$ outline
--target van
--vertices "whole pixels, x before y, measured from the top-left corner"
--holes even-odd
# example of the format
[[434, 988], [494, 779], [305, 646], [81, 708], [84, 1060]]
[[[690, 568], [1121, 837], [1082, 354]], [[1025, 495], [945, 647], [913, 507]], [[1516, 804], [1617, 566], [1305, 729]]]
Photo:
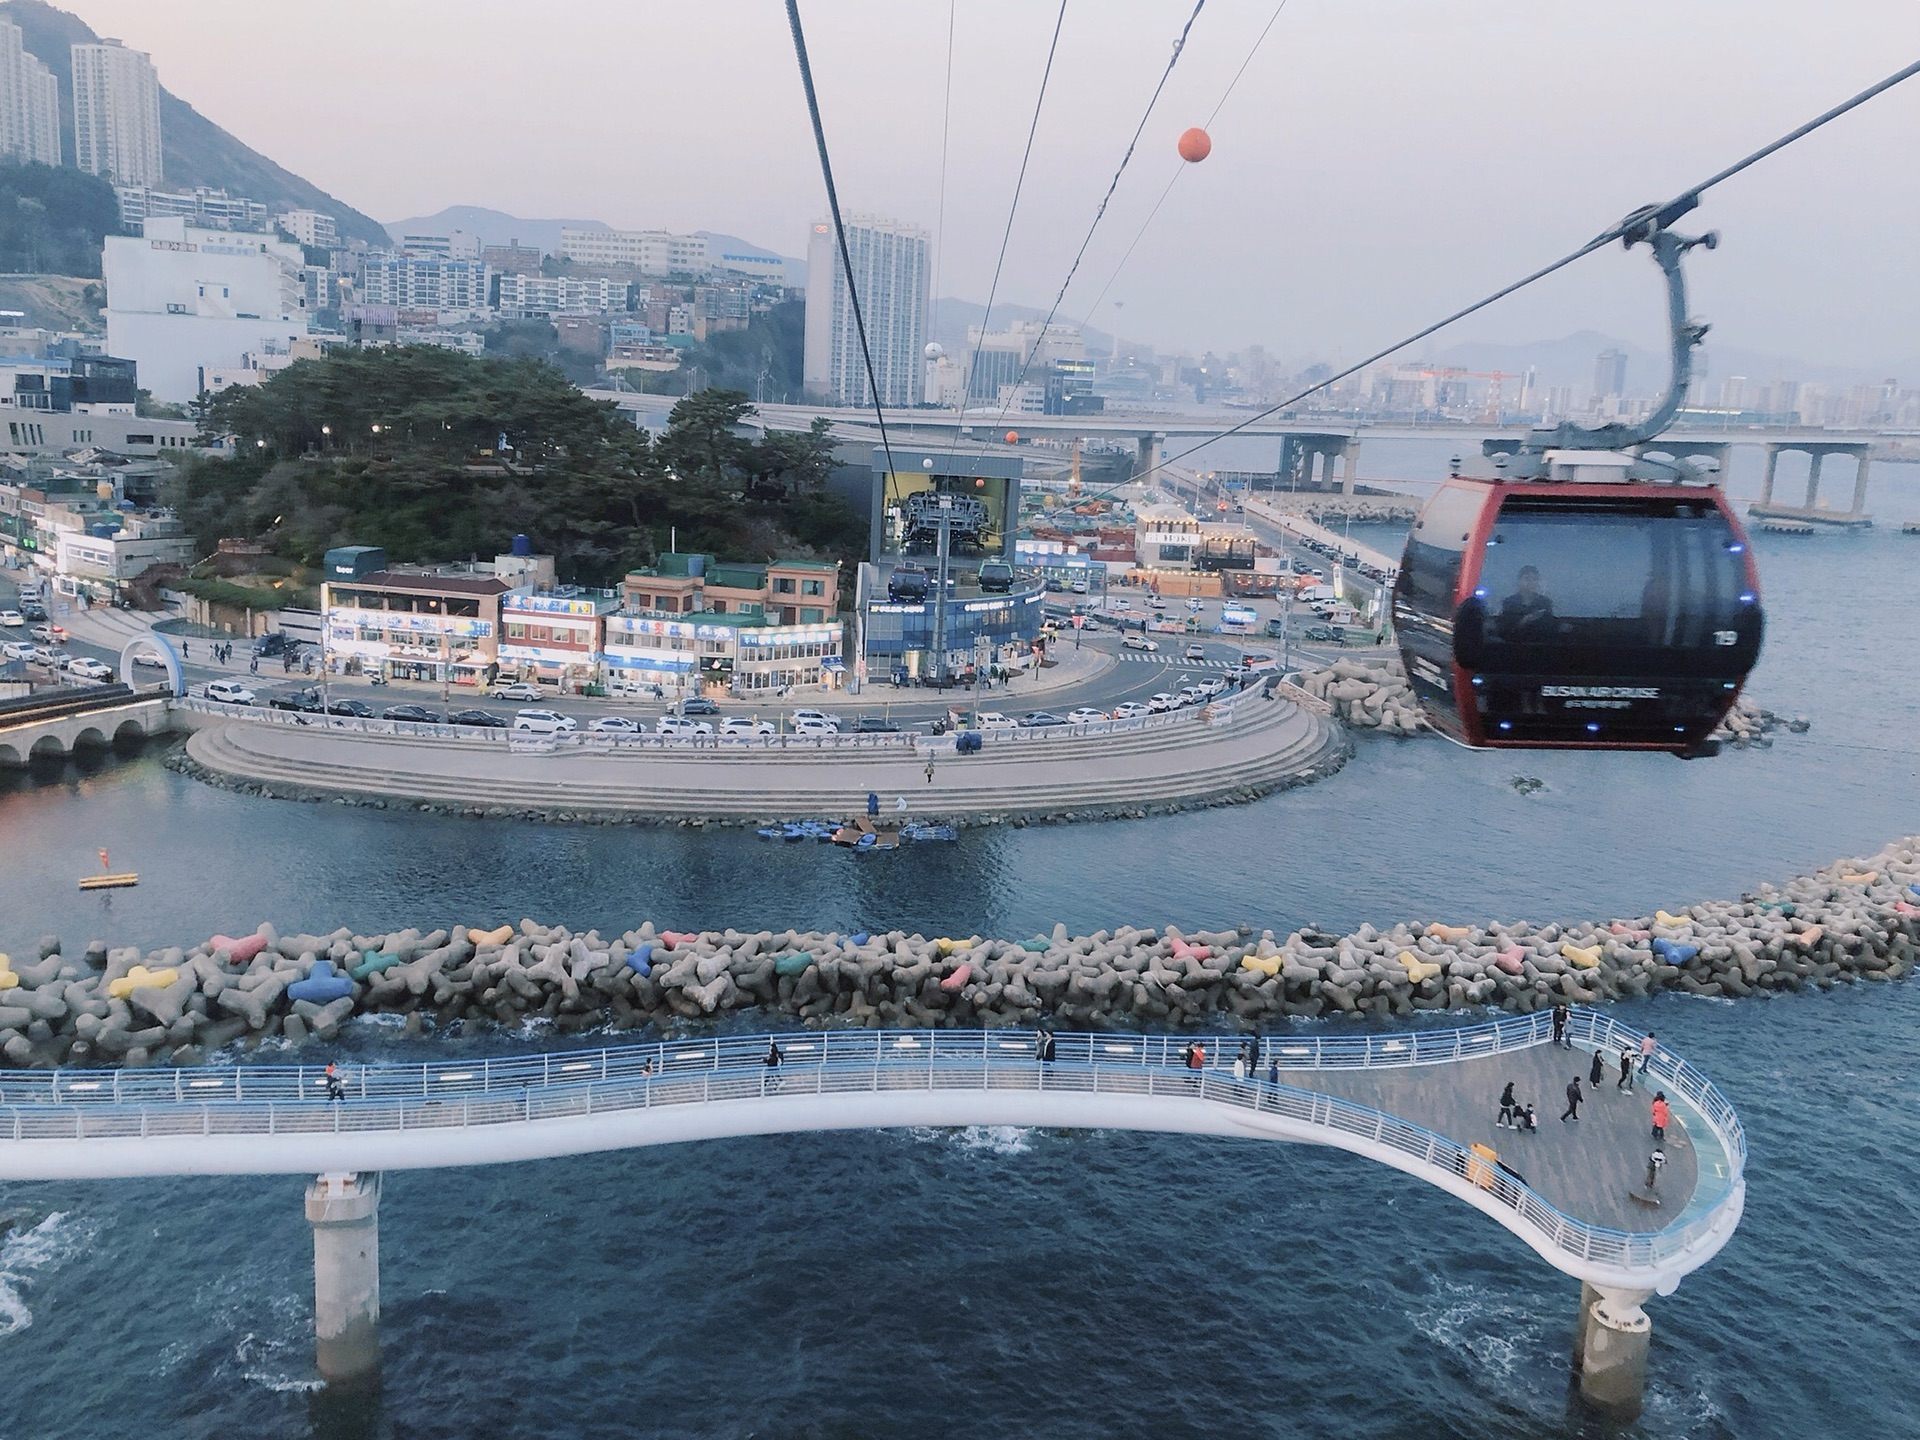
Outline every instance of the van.
[[1332, 587], [1324, 584], [1318, 584], [1307, 587], [1300, 594], [1298, 598], [1309, 604], [1322, 601], [1333, 601], [1337, 598], [1336, 593]]

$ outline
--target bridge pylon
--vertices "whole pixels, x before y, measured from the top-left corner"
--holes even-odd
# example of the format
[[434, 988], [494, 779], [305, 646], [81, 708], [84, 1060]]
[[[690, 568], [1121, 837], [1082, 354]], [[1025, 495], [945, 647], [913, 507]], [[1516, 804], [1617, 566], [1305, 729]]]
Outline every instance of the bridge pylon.
[[378, 1329], [379, 1305], [378, 1205], [381, 1185], [379, 1172], [355, 1173], [333, 1172], [319, 1175], [306, 1187], [305, 1210], [314, 1235], [316, 1361], [320, 1374], [330, 1385], [363, 1386], [377, 1383], [380, 1365]]
[[1589, 1405], [1616, 1421], [1631, 1422], [1639, 1417], [1643, 1404], [1652, 1329], [1650, 1319], [1641, 1307], [1653, 1292], [1599, 1287], [1583, 1282], [1573, 1358], [1581, 1397]]

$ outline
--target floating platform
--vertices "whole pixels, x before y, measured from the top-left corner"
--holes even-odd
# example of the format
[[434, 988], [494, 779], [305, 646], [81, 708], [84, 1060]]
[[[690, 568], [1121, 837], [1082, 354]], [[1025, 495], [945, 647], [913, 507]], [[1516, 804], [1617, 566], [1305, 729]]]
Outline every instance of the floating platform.
[[1764, 532], [1793, 535], [1810, 535], [1815, 533], [1816, 527], [1812, 521], [1782, 517], [1763, 517], [1757, 523], [1757, 528]]
[[1874, 522], [1871, 516], [1861, 512], [1843, 512], [1824, 509], [1761, 503], [1749, 504], [1747, 513], [1750, 518], [1761, 522], [1774, 521], [1799, 521], [1816, 528], [1823, 527], [1840, 529], [1857, 528], [1871, 528]]
[[82, 890], [93, 890], [134, 887], [140, 882], [137, 872], [125, 872], [83, 876], [78, 883], [78, 888]]

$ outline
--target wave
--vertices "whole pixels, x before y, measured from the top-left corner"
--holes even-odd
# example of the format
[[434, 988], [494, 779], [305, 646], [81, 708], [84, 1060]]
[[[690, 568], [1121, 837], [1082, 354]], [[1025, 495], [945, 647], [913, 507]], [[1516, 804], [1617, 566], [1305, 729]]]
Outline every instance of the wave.
[[89, 1245], [97, 1228], [91, 1223], [77, 1219], [68, 1212], [52, 1212], [31, 1228], [15, 1229], [0, 1246], [0, 1339], [30, 1327], [34, 1319], [21, 1291]]
[[945, 1143], [964, 1153], [987, 1154], [1002, 1157], [1024, 1154], [1031, 1150], [1034, 1131], [1030, 1127], [976, 1125], [963, 1127], [913, 1127], [910, 1132], [914, 1139], [923, 1143]]

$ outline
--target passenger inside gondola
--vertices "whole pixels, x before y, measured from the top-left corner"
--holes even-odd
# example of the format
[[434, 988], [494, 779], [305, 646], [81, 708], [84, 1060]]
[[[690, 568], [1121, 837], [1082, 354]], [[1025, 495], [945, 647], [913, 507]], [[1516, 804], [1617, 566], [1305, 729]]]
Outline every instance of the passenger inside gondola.
[[1496, 623], [1496, 631], [1500, 639], [1512, 642], [1546, 641], [1556, 630], [1553, 602], [1543, 591], [1539, 569], [1530, 564], [1522, 567], [1517, 574], [1515, 591], [1503, 600]]

